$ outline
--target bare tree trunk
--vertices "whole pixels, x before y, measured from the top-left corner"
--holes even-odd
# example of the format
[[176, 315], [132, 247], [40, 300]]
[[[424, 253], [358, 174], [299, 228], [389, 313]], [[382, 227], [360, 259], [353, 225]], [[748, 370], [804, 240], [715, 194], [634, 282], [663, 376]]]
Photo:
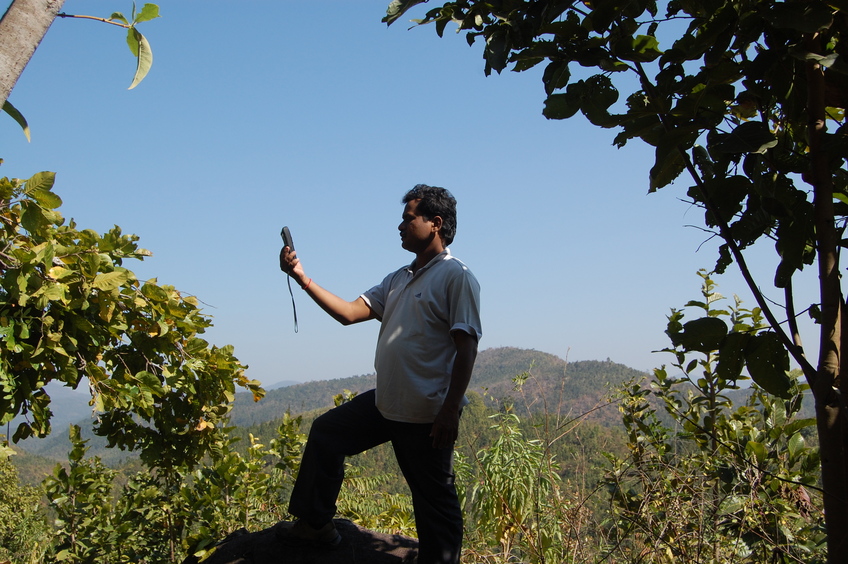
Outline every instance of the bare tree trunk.
[[13, 0], [0, 22], [0, 108], [4, 104], [24, 69], [63, 5], [64, 0]]
[[[828, 539], [828, 563], [848, 563], [848, 541], [845, 534], [848, 529], [848, 475], [845, 445], [845, 416], [837, 389], [845, 386], [841, 379], [843, 304], [838, 268], [837, 235], [834, 224], [833, 191], [831, 172], [822, 144], [826, 126], [823, 70], [818, 62], [811, 60], [807, 62], [808, 108], [809, 115], [808, 138], [813, 166], [808, 181], [814, 187], [815, 220], [817, 236], [821, 305], [822, 316], [821, 321], [820, 357], [817, 376], [813, 389], [816, 406], [817, 429], [819, 434], [824, 496], [825, 521]], [[813, 37], [808, 42], [809, 51], [818, 53], [818, 38]]]

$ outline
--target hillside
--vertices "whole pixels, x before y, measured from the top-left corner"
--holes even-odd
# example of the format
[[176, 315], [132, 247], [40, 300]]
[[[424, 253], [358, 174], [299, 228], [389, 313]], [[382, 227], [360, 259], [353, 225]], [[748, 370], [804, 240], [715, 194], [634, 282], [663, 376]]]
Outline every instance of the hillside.
[[[539, 351], [506, 347], [480, 351], [469, 391], [480, 395], [491, 408], [512, 402], [519, 414], [544, 411], [573, 417], [592, 412], [586, 419], [615, 427], [620, 423], [618, 411], [611, 407], [596, 409], [607, 392], [607, 387], [633, 378], [644, 377], [644, 373], [610, 361], [591, 361], [567, 362], [557, 356]], [[374, 387], [376, 377], [372, 374], [297, 384], [270, 390], [260, 402], [254, 402], [250, 393], [237, 393], [230, 423], [237, 427], [243, 428], [276, 420], [287, 411], [296, 414], [332, 407], [334, 396], [344, 391], [361, 392]], [[85, 417], [76, 420], [82, 428], [83, 437], [89, 439], [90, 455], [98, 455], [109, 465], [119, 464], [133, 455], [114, 449], [105, 449], [105, 441], [93, 435], [86, 394], [75, 393], [69, 396], [63, 394], [54, 405], [54, 412], [66, 414], [83, 413]], [[17, 445], [23, 450], [49, 459], [65, 460], [70, 447], [67, 435], [67, 417], [62, 417], [53, 427], [53, 434], [45, 439], [30, 439]], [[525, 373], [529, 376], [521, 390], [516, 390], [512, 378]]]
[[[610, 361], [590, 361], [568, 362], [554, 355], [534, 350], [505, 347], [480, 351], [468, 391], [480, 393], [491, 407], [513, 401], [519, 414], [542, 410], [575, 416], [590, 412], [596, 408], [608, 391], [608, 385], [617, 385], [630, 379], [645, 377], [644, 373]], [[238, 393], [230, 421], [241, 428], [280, 418], [287, 410], [295, 414], [333, 406], [333, 397], [345, 390], [358, 393], [373, 388], [375, 384], [375, 374], [304, 383], [270, 391], [260, 402], [254, 402], [248, 393]], [[609, 424], [618, 424], [620, 420], [615, 409], [601, 409], [591, 414], [588, 419]], [[514, 378], [525, 373], [529, 376], [522, 390], [515, 390]]]

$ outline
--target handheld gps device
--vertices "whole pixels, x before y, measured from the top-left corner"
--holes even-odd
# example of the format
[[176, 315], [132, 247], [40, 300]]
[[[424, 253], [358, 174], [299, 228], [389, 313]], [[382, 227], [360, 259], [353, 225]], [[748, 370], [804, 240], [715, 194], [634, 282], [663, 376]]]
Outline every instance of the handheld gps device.
[[[290, 251], [294, 253], [295, 249], [290, 231], [288, 227], [284, 226], [281, 231], [281, 237], [285, 246], [289, 247]], [[295, 301], [291, 287], [291, 277], [287, 272], [287, 282], [292, 301], [294, 324], [294, 331], [298, 333], [298, 326]]]

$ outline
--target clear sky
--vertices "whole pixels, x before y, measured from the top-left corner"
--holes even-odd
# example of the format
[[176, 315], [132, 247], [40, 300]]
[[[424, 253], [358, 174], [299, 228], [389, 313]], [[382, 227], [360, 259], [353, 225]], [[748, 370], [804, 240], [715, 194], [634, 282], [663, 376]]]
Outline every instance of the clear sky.
[[[151, 43], [155, 61], [149, 75], [136, 89], [127, 92], [135, 67], [121, 28], [89, 21], [57, 18], [9, 99], [28, 118], [33, 134], [29, 144], [11, 118], [0, 116], [0, 175], [25, 178], [43, 169], [58, 172], [55, 190], [65, 202], [60, 211], [83, 227], [103, 232], [115, 225], [138, 236], [154, 257], [129, 266], [142, 280], [155, 277], [201, 299], [216, 325], [206, 336], [213, 344], [233, 344], [249, 375], [268, 384], [286, 380], [305, 381], [371, 373], [378, 322], [340, 327], [294, 286], [300, 330], [296, 335], [285, 277], [277, 268], [281, 226], [289, 225], [308, 275], [333, 292], [351, 300], [413, 257], [401, 248], [397, 230], [404, 192], [419, 182], [446, 187], [458, 198], [458, 234], [451, 251], [470, 266], [482, 285], [484, 348], [507, 346], [532, 348], [572, 360], [610, 359], [644, 371], [670, 361], [669, 355], [651, 353], [668, 345], [664, 330], [668, 311], [700, 296], [697, 269], [714, 267], [718, 243], [701, 230], [703, 213], [682, 201], [689, 183], [683, 180], [654, 194], [647, 194], [653, 151], [637, 140], [618, 150], [612, 144], [615, 132], [594, 127], [579, 115], [565, 122], [543, 118], [542, 69], [484, 77], [481, 43], [471, 46], [450, 27], [441, 40], [432, 27], [409, 29], [407, 16], [388, 29], [381, 21], [389, 0], [333, 0], [319, 3], [287, 1], [160, 1], [162, 17], [139, 27]], [[114, 11], [131, 12], [131, 2], [67, 0], [63, 12], [107, 17]], [[751, 258], [766, 290], [774, 297], [771, 249]], [[717, 278], [724, 295], [740, 294], [749, 307], [754, 304], [736, 271]], [[414, 10], [417, 18], [432, 4]]]

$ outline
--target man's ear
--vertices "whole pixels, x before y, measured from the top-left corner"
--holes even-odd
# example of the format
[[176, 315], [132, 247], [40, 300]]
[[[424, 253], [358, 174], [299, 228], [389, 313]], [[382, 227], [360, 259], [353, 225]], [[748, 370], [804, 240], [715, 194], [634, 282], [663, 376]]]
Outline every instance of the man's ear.
[[441, 228], [443, 223], [441, 216], [436, 216], [430, 220], [435, 233], [442, 240], [443, 244], [444, 242], [441, 232]]

